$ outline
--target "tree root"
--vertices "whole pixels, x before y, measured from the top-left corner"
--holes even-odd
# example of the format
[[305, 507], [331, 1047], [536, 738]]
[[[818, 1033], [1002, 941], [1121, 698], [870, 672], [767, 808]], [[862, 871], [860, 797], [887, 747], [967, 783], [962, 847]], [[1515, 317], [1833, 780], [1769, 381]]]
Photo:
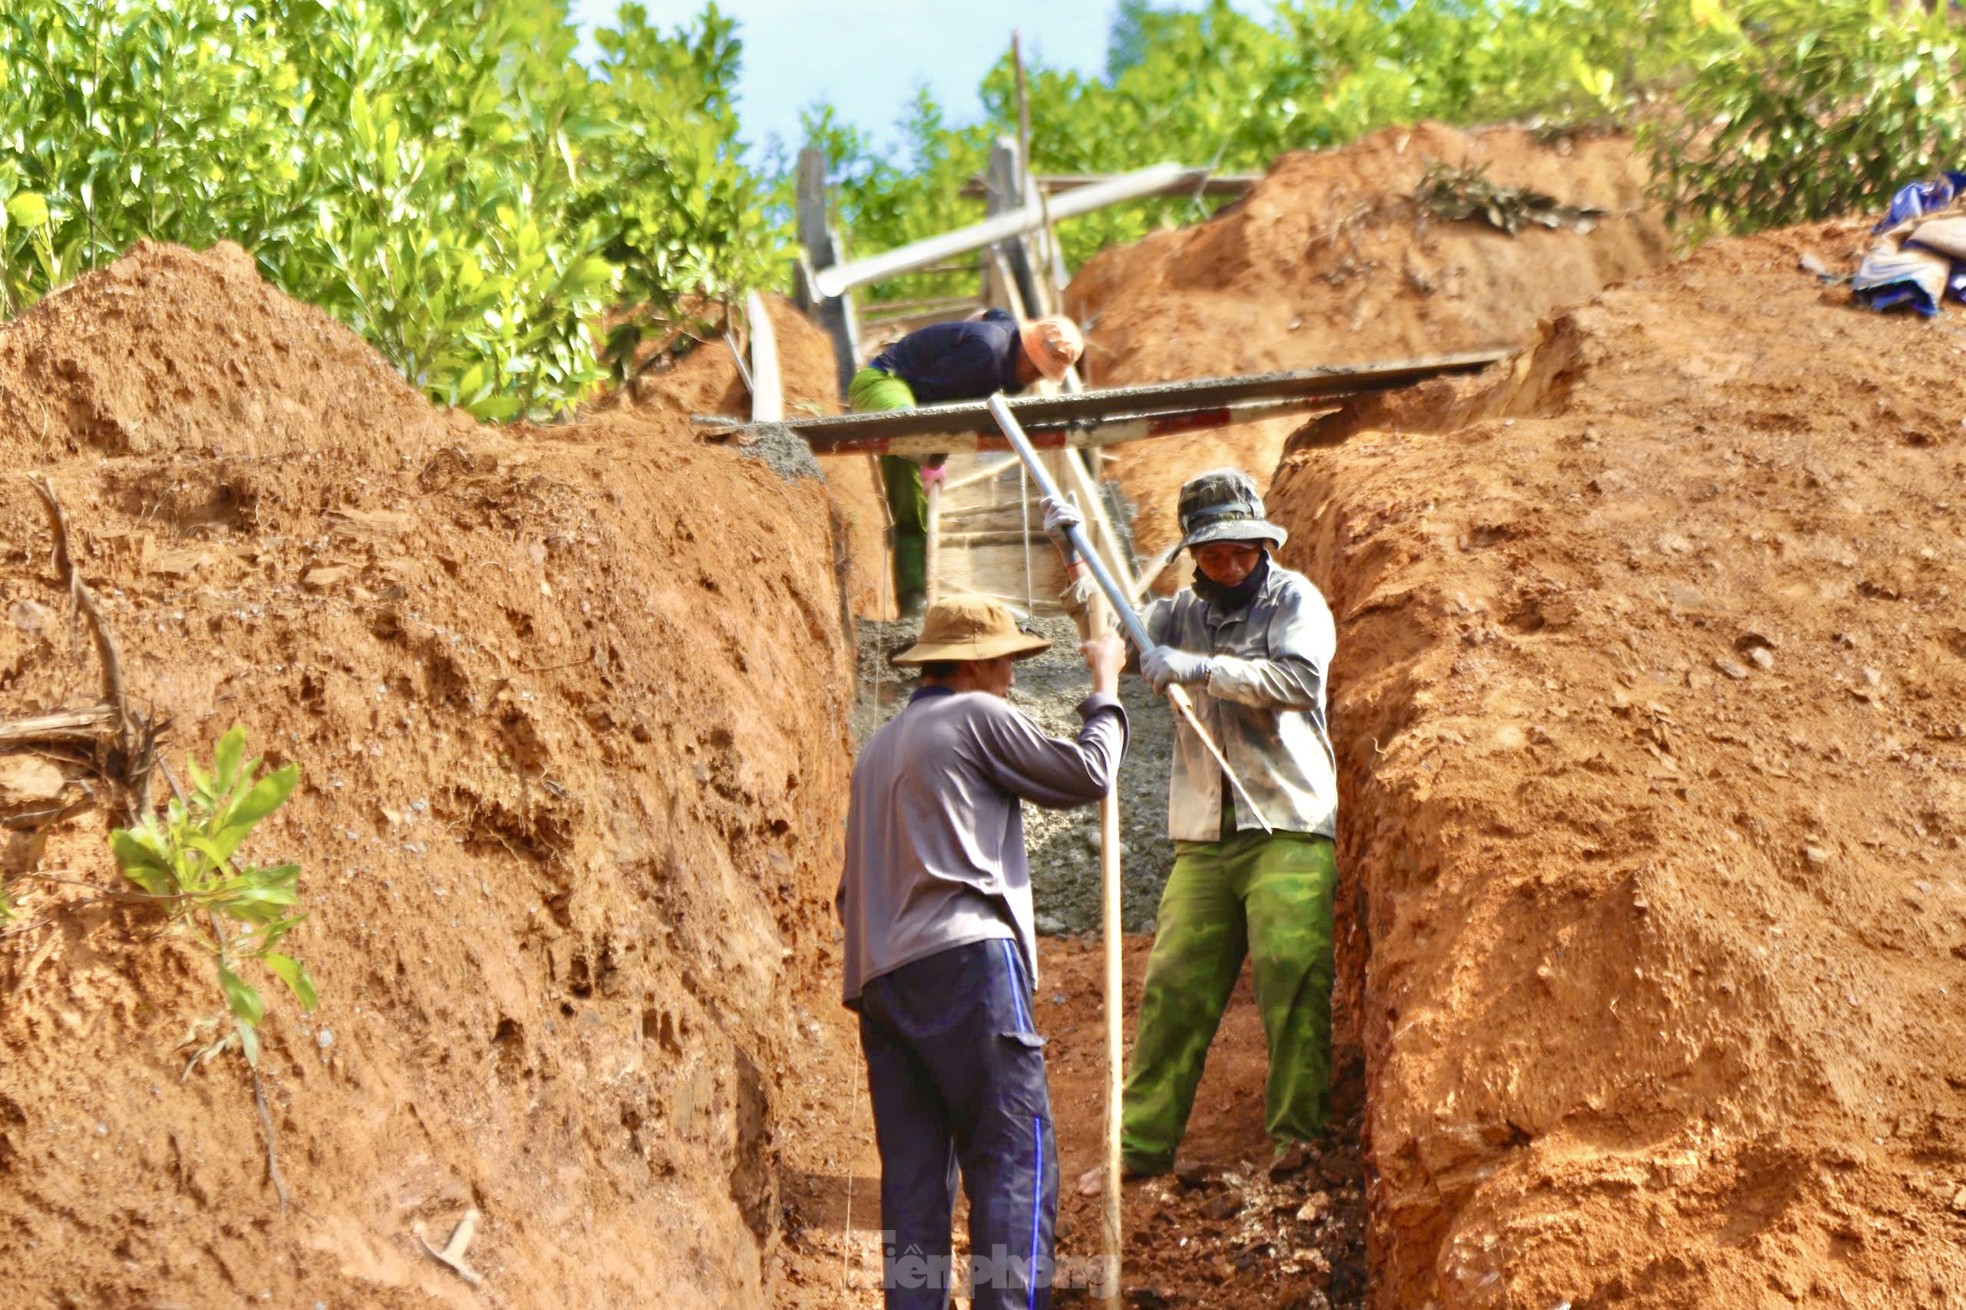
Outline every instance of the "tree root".
[[[0, 724], [0, 744], [36, 741], [93, 740], [106, 727], [114, 730], [114, 744], [122, 762], [122, 780], [130, 796], [132, 817], [138, 818], [150, 812], [150, 779], [160, 765], [173, 792], [182, 800], [183, 790], [155, 746], [165, 724], [151, 722], [130, 708], [120, 652], [95, 596], [82, 579], [72, 553], [66, 514], [51, 484], [40, 474], [30, 474], [27, 478], [44, 505], [53, 539], [54, 565], [75, 606], [89, 624], [101, 666], [101, 704]], [[259, 1069], [251, 1067], [254, 1100], [265, 1140], [268, 1175], [283, 1213], [289, 1206], [289, 1192], [278, 1162], [277, 1138]], [[222, 928], [214, 920], [213, 928], [223, 942]], [[124, 899], [113, 892], [101, 899]]]

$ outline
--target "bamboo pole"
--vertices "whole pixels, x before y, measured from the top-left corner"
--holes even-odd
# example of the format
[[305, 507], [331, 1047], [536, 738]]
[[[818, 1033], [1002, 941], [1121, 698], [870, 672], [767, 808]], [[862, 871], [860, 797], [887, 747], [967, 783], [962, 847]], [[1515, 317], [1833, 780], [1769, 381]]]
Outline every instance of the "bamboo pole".
[[1105, 1257], [1104, 1282], [1105, 1304], [1121, 1305], [1121, 1268], [1124, 1243], [1121, 1182], [1121, 1125], [1124, 1055], [1123, 1028], [1123, 910], [1120, 823], [1116, 781], [1114, 790], [1100, 801], [1100, 831], [1107, 1080], [1103, 1123], [1104, 1171], [1100, 1218], [1102, 1253]]
[[1036, 230], [1023, 236], [1024, 255], [1038, 303], [1025, 305], [1026, 317], [1038, 317], [1056, 312], [1058, 307], [1051, 279], [1040, 272], [1050, 261], [1038, 257], [1040, 252], [1034, 248], [1031, 237], [1038, 236], [1041, 244], [1047, 244], [1052, 236], [1052, 222], [1048, 200], [1044, 193], [1035, 189], [1032, 180], [1031, 129], [1025, 69], [1021, 54], [1021, 35], [1013, 29], [1011, 49], [1013, 65], [1018, 133], [1017, 179], [1020, 190], [1019, 202], [1027, 208], [1036, 206], [1041, 222]]
[[[1237, 197], [1246, 194], [1263, 176], [1259, 174], [1247, 173], [1226, 174], [1214, 173], [1207, 167], [1198, 166], [1185, 169], [1181, 177], [1157, 194], [1171, 196]], [[1038, 189], [1048, 195], [1056, 195], [1105, 181], [1111, 175], [1089, 174], [1048, 174], [1035, 176], [1033, 180]], [[984, 198], [988, 192], [987, 179], [981, 175], [973, 175], [964, 184], [959, 193], [965, 199]]]
[[[1102, 1137], [1103, 1186], [1100, 1201], [1101, 1303], [1120, 1306], [1123, 1245], [1121, 1174], [1121, 1117], [1123, 1086], [1123, 938], [1119, 800], [1116, 782], [1099, 804], [1106, 1067], [1107, 1076]], [[1023, 204], [1036, 207], [1042, 220], [1036, 234], [1040, 250], [1034, 253], [1030, 235], [1020, 238], [1041, 305], [1026, 307], [1042, 315], [1060, 311], [1064, 302], [1056, 235], [1048, 196], [1034, 184], [1027, 85], [1019, 35], [1013, 31], [1012, 44], [1019, 132], [1018, 172]], [[1079, 454], [1066, 448], [1055, 455], [1081, 493], [1125, 586], [1133, 582], [1132, 562], [1107, 517], [1102, 497]], [[1083, 560], [1067, 556], [1065, 602], [1083, 598], [1075, 614], [1082, 639], [1090, 639], [1117, 624], [1117, 614], [1096, 587], [1080, 588]], [[1076, 372], [1068, 370], [1065, 390], [1080, 391]]]

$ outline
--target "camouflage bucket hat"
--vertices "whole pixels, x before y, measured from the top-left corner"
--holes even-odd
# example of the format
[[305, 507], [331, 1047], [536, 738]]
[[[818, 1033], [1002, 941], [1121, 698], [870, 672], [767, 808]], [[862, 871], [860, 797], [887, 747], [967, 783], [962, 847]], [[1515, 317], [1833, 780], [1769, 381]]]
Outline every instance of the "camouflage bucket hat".
[[1279, 546], [1287, 540], [1287, 531], [1267, 520], [1264, 503], [1252, 478], [1237, 468], [1221, 468], [1201, 474], [1181, 486], [1178, 504], [1178, 521], [1183, 534], [1182, 547], [1190, 548], [1218, 541], [1265, 541]]

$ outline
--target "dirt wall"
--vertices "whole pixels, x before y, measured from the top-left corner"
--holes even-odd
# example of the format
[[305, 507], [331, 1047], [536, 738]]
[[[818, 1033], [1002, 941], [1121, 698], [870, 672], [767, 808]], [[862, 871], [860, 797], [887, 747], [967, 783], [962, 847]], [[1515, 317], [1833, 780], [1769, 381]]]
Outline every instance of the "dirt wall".
[[[263, 1075], [291, 1205], [276, 1204], [245, 1064], [230, 1054], [184, 1077], [185, 1061], [223, 1006], [208, 964], [155, 914], [54, 879], [116, 886], [104, 838], [117, 797], [88, 753], [51, 753], [70, 801], [95, 793], [97, 809], [3, 834], [17, 920], [0, 927], [0, 1238], [12, 1305], [725, 1306], [762, 1304], [775, 1275], [781, 1089], [815, 1038], [800, 1017], [836, 1004], [827, 967], [851, 684], [827, 498], [818, 481], [786, 482], [762, 463], [697, 443], [676, 415], [651, 406], [550, 429], [491, 430], [430, 409], [350, 334], [261, 286], [242, 252], [143, 247], [0, 331], [0, 719], [95, 700], [98, 675], [49, 566], [48, 529], [21, 473], [46, 471], [71, 514], [82, 575], [102, 598], [136, 705], [168, 729], [163, 753], [178, 770], [236, 722], [271, 760], [301, 765], [300, 789], [250, 843], [258, 861], [298, 860], [309, 918], [289, 940], [321, 986], [320, 1010], [303, 1017], [270, 979]], [[440, 1246], [468, 1206], [485, 1216], [468, 1258], [488, 1280], [477, 1292], [421, 1250], [418, 1232]]]
[[[877, 619], [891, 616], [893, 605], [884, 577], [886, 513], [873, 458], [864, 455], [820, 457], [834, 516], [836, 543], [840, 553], [836, 563], [854, 615]], [[644, 375], [629, 392], [633, 408], [653, 407], [685, 421], [693, 414], [750, 415], [750, 394], [727, 346], [717, 339], [703, 343], [665, 372]], [[832, 339], [784, 297], [766, 296], [778, 350], [786, 415], [792, 419], [844, 412]]]
[[[1404, 359], [1527, 344], [1546, 314], [1664, 262], [1670, 250], [1662, 219], [1644, 201], [1649, 175], [1625, 138], [1580, 136], [1543, 141], [1519, 127], [1462, 130], [1430, 122], [1378, 132], [1342, 149], [1286, 154], [1245, 198], [1204, 224], [1152, 234], [1131, 246], [1103, 252], [1077, 273], [1068, 290], [1068, 308], [1089, 327], [1087, 368], [1098, 386]], [[1135, 538], [1148, 554], [1172, 540], [1174, 495], [1186, 476], [1222, 464], [1237, 464], [1266, 480], [1296, 422], [1284, 420], [1117, 448], [1116, 474], [1139, 510]], [[1412, 203], [1414, 188], [1433, 163], [1485, 168], [1492, 183], [1541, 190], [1563, 203], [1608, 210], [1588, 231], [1527, 226], [1512, 236], [1480, 220], [1444, 221]]]
[[1966, 461], [1958, 397], [1961, 320], [1871, 316], [1796, 267], [1804, 252], [1849, 267], [1864, 238], [1853, 223], [1720, 242], [1557, 318], [1533, 353], [1481, 383], [1438, 384], [1304, 432], [1280, 468], [1272, 504], [1294, 535], [1284, 555], [1323, 585], [1342, 626], [1331, 703], [1342, 773], [1341, 867], [1362, 898], [1364, 941], [1349, 954], [1368, 1059], [1374, 1305], [1406, 1308], [1954, 1306], [1966, 1284], [1966, 1026], [1955, 990], [1966, 988], [1966, 643], [1956, 601], [1966, 590]]

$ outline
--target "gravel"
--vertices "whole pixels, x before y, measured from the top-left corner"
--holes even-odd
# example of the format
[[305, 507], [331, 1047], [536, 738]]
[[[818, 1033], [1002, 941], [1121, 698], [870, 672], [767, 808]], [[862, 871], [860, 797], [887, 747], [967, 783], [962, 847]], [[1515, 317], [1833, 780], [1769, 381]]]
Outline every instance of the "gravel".
[[753, 440], [735, 446], [741, 457], [761, 460], [787, 481], [796, 481], [803, 478], [824, 479], [824, 474], [808, 443], [782, 424], [760, 424], [751, 429]]
[[[1173, 846], [1167, 835], [1167, 792], [1173, 740], [1172, 712], [1140, 678], [1123, 676], [1120, 695], [1129, 715], [1129, 742], [1119, 777], [1124, 926], [1127, 932], [1151, 931], [1160, 892], [1172, 862]], [[1100, 931], [1099, 838], [1097, 806], [1054, 812], [1025, 804], [1024, 817], [1039, 932], [1053, 936], [1072, 936]], [[1010, 702], [1032, 716], [1047, 733], [1074, 736], [1080, 724], [1075, 708], [1091, 690], [1074, 625], [1068, 617], [1034, 619], [1032, 626], [1054, 642], [1051, 652], [1019, 663]], [[856, 743], [862, 742], [898, 711], [919, 683], [913, 671], [889, 667], [887, 656], [911, 643], [919, 627], [915, 621], [861, 621], [859, 625], [859, 691], [853, 724]]]

